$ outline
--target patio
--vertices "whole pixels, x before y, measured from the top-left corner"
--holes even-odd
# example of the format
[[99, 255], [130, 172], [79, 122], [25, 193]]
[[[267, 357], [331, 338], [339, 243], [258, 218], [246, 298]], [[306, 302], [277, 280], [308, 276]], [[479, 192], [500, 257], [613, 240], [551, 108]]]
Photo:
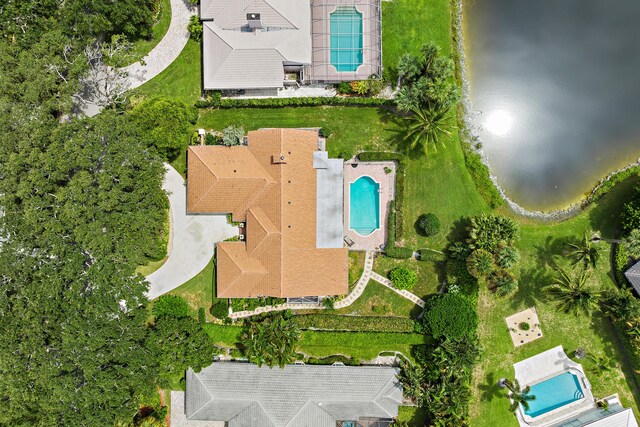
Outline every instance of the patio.
[[518, 347], [543, 337], [537, 313], [534, 307], [532, 307], [508, 317], [505, 320], [507, 324], [514, 347]]

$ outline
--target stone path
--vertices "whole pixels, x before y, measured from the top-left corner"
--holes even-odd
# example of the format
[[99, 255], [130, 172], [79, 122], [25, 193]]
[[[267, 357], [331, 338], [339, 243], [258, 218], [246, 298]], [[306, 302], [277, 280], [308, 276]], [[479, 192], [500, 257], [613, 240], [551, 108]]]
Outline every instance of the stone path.
[[197, 14], [197, 7], [189, 3], [189, 0], [170, 0], [171, 8], [171, 20], [169, 28], [162, 40], [140, 61], [126, 67], [123, 70], [129, 74], [129, 85], [130, 89], [138, 87], [153, 78], [169, 66], [179, 55], [188, 42], [190, 35], [187, 29], [190, 17]]
[[149, 299], [153, 299], [176, 288], [191, 279], [204, 269], [210, 261], [214, 253], [215, 243], [238, 234], [238, 228], [227, 223], [226, 215], [187, 215], [186, 210], [186, 184], [181, 175], [171, 165], [165, 164], [166, 171], [163, 188], [169, 195], [171, 224], [168, 257], [165, 263], [157, 270], [146, 277], [150, 285], [147, 295]]
[[[364, 270], [354, 289], [344, 298], [334, 304], [334, 309], [341, 309], [349, 306], [362, 295], [370, 279], [375, 281], [385, 286], [424, 309], [425, 301], [406, 290], [399, 290], [392, 285], [390, 280], [373, 271], [373, 264], [375, 256], [375, 251], [367, 251], [365, 257]], [[251, 311], [241, 311], [229, 314], [230, 319], [237, 319], [249, 317], [259, 314], [290, 309], [294, 310], [313, 309], [325, 309], [325, 307], [317, 304], [294, 304], [285, 303], [274, 306], [263, 306]]]
[[393, 286], [390, 280], [378, 274], [379, 273], [371, 272], [371, 279], [385, 286], [407, 299], [408, 299], [424, 309], [425, 301], [410, 292], [406, 290], [399, 290]]

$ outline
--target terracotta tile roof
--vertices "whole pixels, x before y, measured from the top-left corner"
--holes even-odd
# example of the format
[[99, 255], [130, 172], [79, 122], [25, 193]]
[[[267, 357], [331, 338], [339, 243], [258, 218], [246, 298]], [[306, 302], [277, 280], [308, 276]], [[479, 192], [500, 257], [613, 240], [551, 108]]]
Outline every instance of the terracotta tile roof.
[[218, 244], [217, 267], [217, 296], [222, 297], [254, 297], [261, 296], [294, 297], [343, 294], [347, 292], [348, 261], [346, 248], [316, 249], [316, 170], [313, 166], [313, 154], [317, 149], [317, 132], [313, 130], [291, 129], [263, 129], [249, 133], [249, 146], [226, 147], [220, 146], [197, 146], [188, 148], [188, 167], [187, 210], [191, 213], [232, 213], [234, 220], [246, 223], [246, 242], [224, 242]]

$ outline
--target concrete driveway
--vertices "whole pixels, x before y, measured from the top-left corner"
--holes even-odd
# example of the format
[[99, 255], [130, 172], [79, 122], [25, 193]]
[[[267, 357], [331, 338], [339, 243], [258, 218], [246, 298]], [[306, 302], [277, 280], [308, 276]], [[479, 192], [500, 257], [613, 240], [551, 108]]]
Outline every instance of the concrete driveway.
[[176, 288], [192, 278], [204, 269], [214, 254], [214, 244], [238, 234], [238, 228], [228, 224], [225, 215], [186, 215], [186, 183], [180, 174], [170, 165], [165, 164], [166, 172], [163, 189], [169, 193], [171, 228], [167, 260], [160, 269], [151, 274], [146, 278], [150, 285], [147, 295], [149, 299], [153, 299]]

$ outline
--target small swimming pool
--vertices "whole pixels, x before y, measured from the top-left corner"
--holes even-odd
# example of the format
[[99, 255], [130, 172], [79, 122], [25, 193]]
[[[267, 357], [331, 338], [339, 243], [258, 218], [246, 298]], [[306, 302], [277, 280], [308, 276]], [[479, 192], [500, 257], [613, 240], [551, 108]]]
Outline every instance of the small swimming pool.
[[530, 417], [536, 417], [581, 399], [584, 397], [583, 391], [578, 377], [570, 372], [566, 372], [539, 383], [531, 386], [530, 394], [535, 396], [535, 400], [529, 402], [529, 409], [523, 412]]
[[363, 176], [351, 183], [349, 192], [350, 228], [363, 236], [369, 235], [380, 227], [380, 202], [379, 189], [380, 185], [368, 176]]
[[355, 7], [338, 7], [334, 12], [330, 14], [330, 60], [332, 65], [335, 66], [338, 72], [355, 71], [363, 62], [363, 24], [362, 13], [358, 12]]

